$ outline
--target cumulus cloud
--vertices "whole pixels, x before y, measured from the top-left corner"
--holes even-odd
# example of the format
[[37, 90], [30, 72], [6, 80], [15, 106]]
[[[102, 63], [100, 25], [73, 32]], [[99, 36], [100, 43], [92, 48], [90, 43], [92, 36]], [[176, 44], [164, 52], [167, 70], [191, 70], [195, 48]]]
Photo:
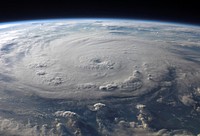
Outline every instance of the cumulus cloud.
[[37, 71], [36, 74], [40, 76], [47, 74], [45, 73], [47, 72], [40, 70], [42, 71]]
[[55, 112], [56, 117], [57, 116], [66, 117], [78, 117], [78, 116], [75, 112], [67, 111], [59, 111]]
[[42, 132], [41, 130], [43, 129], [36, 127], [38, 126], [30, 127], [15, 121], [13, 121], [9, 119], [0, 118], [0, 134], [4, 135], [8, 135], [12, 136], [16, 135], [25, 136], [29, 135], [33, 136], [37, 136], [37, 134], [40, 134], [46, 136], [48, 135], [44, 133], [44, 127]]
[[195, 101], [191, 98], [193, 97], [189, 95], [185, 95], [180, 98], [182, 99], [180, 99], [183, 104], [187, 106], [191, 106], [195, 104]]
[[96, 111], [103, 107], [107, 106], [106, 105], [102, 103], [98, 103], [94, 104], [94, 110]]

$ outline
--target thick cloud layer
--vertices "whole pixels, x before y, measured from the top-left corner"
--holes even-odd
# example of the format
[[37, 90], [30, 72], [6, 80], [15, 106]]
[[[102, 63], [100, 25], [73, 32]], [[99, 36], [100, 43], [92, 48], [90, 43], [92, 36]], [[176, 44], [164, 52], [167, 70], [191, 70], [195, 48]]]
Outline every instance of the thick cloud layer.
[[169, 135], [174, 134], [187, 135], [200, 133], [198, 130], [200, 121], [199, 119], [200, 109], [199, 97], [200, 95], [200, 75], [200, 43], [199, 39], [200, 35], [200, 28], [196, 27], [173, 24], [124, 20], [56, 20], [54, 21], [26, 22], [4, 26], [0, 26], [0, 103], [1, 107], [0, 111], [1, 121], [0, 125], [2, 134], [12, 135], [16, 134], [23, 135], [29, 134], [36, 135], [40, 133], [44, 135], [88, 135], [89, 133], [95, 135], [99, 134], [112, 135], [129, 135], [128, 133], [143, 135], [150, 134], [155, 135], [164, 134]]

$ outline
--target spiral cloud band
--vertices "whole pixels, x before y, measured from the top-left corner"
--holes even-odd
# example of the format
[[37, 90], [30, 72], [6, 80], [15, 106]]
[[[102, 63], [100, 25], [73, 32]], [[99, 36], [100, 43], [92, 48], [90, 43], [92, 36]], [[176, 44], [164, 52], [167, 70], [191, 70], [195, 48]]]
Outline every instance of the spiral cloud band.
[[[0, 104], [2, 108], [0, 110], [0, 125], [2, 134], [14, 135], [16, 133], [19, 135], [25, 135], [29, 134], [34, 135], [40, 134], [45, 135], [96, 135], [100, 134], [107, 135], [121, 135], [138, 134], [144, 135], [148, 133], [153, 135], [166, 134], [183, 134], [187, 135], [200, 133], [197, 128], [193, 125], [199, 123], [200, 107], [199, 99], [200, 93], [200, 53], [200, 43], [199, 39], [200, 35], [200, 27], [166, 23], [125, 20], [94, 20], [75, 19], [73, 20], [51, 20], [43, 21], [23, 22], [0, 26]], [[165, 114], [167, 109], [173, 110], [169, 114]], [[188, 109], [181, 115], [183, 109]], [[186, 119], [187, 113], [191, 116]], [[21, 131], [16, 128], [16, 123]], [[177, 123], [173, 126], [173, 121]], [[91, 124], [95, 124], [94, 128]]]

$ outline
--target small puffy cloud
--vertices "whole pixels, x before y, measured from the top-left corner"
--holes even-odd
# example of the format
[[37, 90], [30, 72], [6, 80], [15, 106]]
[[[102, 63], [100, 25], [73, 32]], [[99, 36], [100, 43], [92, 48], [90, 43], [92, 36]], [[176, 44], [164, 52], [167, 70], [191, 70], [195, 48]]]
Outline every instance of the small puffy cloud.
[[[20, 136], [26, 136], [30, 135], [32, 136], [36, 136], [36, 135], [41, 133], [41, 129], [38, 127], [37, 126], [29, 127], [25, 125], [15, 121], [9, 119], [1, 118], [0, 116], [0, 136], [1, 134], [6, 136], [10, 135], [9, 136], [19, 135]], [[43, 135], [46, 136], [48, 135]]]
[[134, 76], [130, 76], [129, 78], [124, 81], [124, 82], [120, 84], [120, 88], [122, 89], [129, 90], [136, 90], [142, 87], [142, 83], [139, 78]]
[[56, 113], [55, 111], [55, 116], [62, 117], [68, 117], [66, 118], [71, 117], [77, 117], [79, 115], [74, 112], [68, 111], [57, 111]]
[[93, 105], [94, 107], [95, 112], [96, 111], [103, 107], [107, 106], [106, 105], [102, 103], [97, 103]]
[[144, 109], [146, 106], [147, 105], [139, 104], [135, 106], [137, 107], [136, 108], [140, 110]]
[[196, 90], [198, 96], [199, 94], [200, 96], [200, 88], [199, 86]]
[[50, 85], [54, 85], [55, 86], [60, 85], [64, 82], [63, 81], [61, 77], [54, 77], [50, 79], [49, 82]]
[[41, 76], [46, 74], [47, 73], [43, 70], [40, 70], [35, 73], [40, 76]]
[[180, 98], [182, 99], [180, 99], [183, 104], [187, 106], [190, 106], [195, 104], [195, 102], [190, 95], [185, 95]]

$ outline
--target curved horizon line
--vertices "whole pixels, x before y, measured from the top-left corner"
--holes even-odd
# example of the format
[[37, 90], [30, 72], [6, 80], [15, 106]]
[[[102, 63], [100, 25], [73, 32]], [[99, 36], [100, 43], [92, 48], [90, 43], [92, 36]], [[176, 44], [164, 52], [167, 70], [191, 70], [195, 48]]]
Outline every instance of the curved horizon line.
[[26, 23], [35, 23], [39, 22], [40, 23], [61, 21], [77, 20], [100, 21], [110, 21], [114, 20], [129, 21], [139, 22], [148, 23], [154, 23], [167, 24], [171, 24], [184, 26], [195, 27], [200, 27], [200, 25], [196, 24], [188, 23], [179, 22], [175, 21], [168, 21], [152, 19], [146, 19], [130, 18], [119, 18], [103, 17], [73, 17], [69, 18], [51, 18], [35, 19], [29, 19], [13, 21], [0, 22], [0, 26], [11, 24], [11, 25]]

